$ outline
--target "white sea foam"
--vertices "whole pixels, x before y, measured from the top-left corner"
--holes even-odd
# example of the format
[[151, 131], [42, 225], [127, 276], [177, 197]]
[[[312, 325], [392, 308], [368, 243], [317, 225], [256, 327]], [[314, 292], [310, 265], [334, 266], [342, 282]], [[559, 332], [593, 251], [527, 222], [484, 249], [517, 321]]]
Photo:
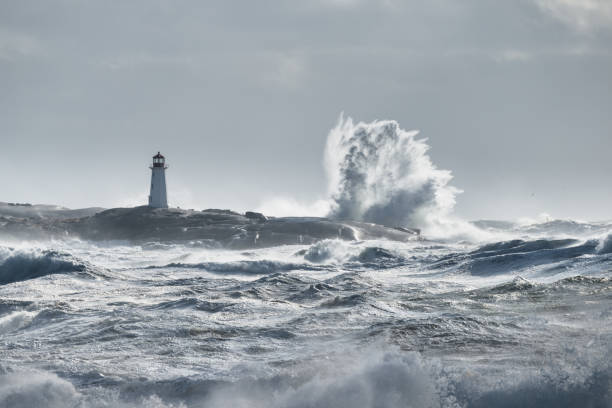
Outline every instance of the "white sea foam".
[[28, 325], [36, 315], [36, 312], [21, 311], [17, 311], [4, 316], [0, 317], [0, 335], [13, 331], [18, 330]]
[[74, 406], [78, 402], [79, 394], [71, 383], [58, 377], [54, 374], [38, 370], [18, 371], [5, 369], [0, 366], [0, 406], [14, 408], [31, 408], [35, 407], [54, 408], [61, 408], [70, 406]]
[[601, 239], [599, 244], [597, 247], [597, 252], [600, 254], [607, 254], [612, 253], [612, 234], [608, 234], [608, 235]]
[[488, 377], [469, 370], [453, 370], [446, 367], [439, 361], [423, 359], [418, 353], [404, 353], [370, 347], [360, 352], [358, 356], [349, 355], [332, 360], [315, 368], [316, 372], [305, 381], [290, 382], [283, 379], [251, 382], [245, 381], [213, 389], [210, 396], [204, 400], [203, 406], [270, 408], [282, 407], [299, 408], [315, 407], [396, 408], [404, 407], [425, 408], [451, 408], [468, 407], [473, 408], [496, 407], [553, 407], [606, 406], [606, 391], [610, 393], [611, 370], [603, 364], [602, 370], [566, 364], [546, 368], [538, 372], [528, 370], [515, 371], [512, 379], [500, 379], [497, 375]]
[[375, 350], [369, 350], [357, 359], [335, 360], [330, 364], [317, 367], [317, 373], [304, 382], [300, 382], [294, 385], [281, 383], [280, 387], [273, 381], [234, 384], [214, 390], [206, 401], [204, 406], [245, 408], [284, 407], [290, 408], [315, 407], [376, 407], [385, 408], [414, 407], [424, 408], [441, 406], [435, 383], [428, 368], [416, 353], [401, 354], [395, 353], [385, 353]]

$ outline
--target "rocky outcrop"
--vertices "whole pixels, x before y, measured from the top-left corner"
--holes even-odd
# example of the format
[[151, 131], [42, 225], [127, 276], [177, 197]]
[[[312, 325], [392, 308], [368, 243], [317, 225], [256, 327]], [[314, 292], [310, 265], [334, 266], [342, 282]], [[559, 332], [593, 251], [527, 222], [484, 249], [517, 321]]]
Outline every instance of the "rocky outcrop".
[[0, 232], [5, 236], [19, 237], [25, 235], [29, 238], [38, 233], [41, 237], [54, 238], [72, 237], [95, 241], [124, 240], [132, 242], [193, 242], [216, 247], [241, 249], [292, 244], [310, 244], [325, 239], [359, 240], [364, 239], [386, 239], [400, 241], [415, 239], [419, 233], [413, 230], [390, 228], [374, 224], [346, 221], [336, 221], [325, 218], [305, 217], [295, 217], [269, 218], [260, 213], [248, 212], [244, 215], [228, 210], [211, 209], [202, 211], [175, 209], [156, 209], [143, 206], [132, 208], [116, 208], [98, 212], [89, 216], [68, 219], [55, 217], [41, 218], [26, 218], [8, 217], [0, 218]]

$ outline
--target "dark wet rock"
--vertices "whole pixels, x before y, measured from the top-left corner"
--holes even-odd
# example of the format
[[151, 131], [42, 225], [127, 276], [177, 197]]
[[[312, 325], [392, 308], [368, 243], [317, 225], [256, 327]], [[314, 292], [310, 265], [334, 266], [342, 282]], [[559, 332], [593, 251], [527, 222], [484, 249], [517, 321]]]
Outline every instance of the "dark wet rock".
[[254, 212], [248, 211], [245, 213], [245, 217], [249, 219], [258, 221], [263, 222], [267, 221], [269, 219], [263, 214], [258, 212]]
[[142, 206], [131, 208], [114, 208], [75, 218], [45, 217], [40, 218], [5, 216], [0, 210], [0, 232], [4, 237], [17, 239], [38, 238], [64, 238], [68, 237], [97, 241], [119, 240], [145, 244], [155, 242], [203, 243], [210, 245], [234, 249], [242, 249], [295, 244], [312, 244], [325, 239], [357, 240], [368, 239], [386, 239], [398, 241], [407, 241], [415, 238], [413, 233], [374, 224], [346, 221], [337, 221], [325, 218], [307, 217], [296, 217], [268, 218], [262, 214], [251, 212], [242, 214], [228, 210], [211, 209], [200, 211], [178, 209], [174, 208], [164, 209]]
[[416, 228], [408, 228], [397, 226], [392, 228], [402, 232], [408, 233], [414, 235], [420, 235], [421, 231], [420, 229]]

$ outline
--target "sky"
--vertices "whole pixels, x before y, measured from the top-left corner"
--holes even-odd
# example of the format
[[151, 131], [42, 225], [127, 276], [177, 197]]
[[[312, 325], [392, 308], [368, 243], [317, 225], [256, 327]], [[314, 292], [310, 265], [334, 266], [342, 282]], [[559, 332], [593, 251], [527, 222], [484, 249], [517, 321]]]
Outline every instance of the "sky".
[[612, 219], [612, 0], [439, 0], [417, 1], [381, 0], [264, 0], [257, 1], [135, 0], [112, 2], [101, 0], [0, 0], [0, 201], [60, 204], [71, 208], [94, 206], [112, 207], [146, 204], [149, 186], [151, 157], [159, 150], [167, 157], [169, 204], [186, 208], [273, 209], [267, 203], [281, 200], [307, 206], [328, 194], [323, 159], [326, 138], [342, 112], [358, 121], [396, 119], [405, 130], [420, 129], [420, 136], [428, 139], [431, 158], [439, 168], [453, 171], [453, 185], [462, 190], [454, 212], [465, 219], [513, 219], [546, 213], [553, 217], [592, 220]]

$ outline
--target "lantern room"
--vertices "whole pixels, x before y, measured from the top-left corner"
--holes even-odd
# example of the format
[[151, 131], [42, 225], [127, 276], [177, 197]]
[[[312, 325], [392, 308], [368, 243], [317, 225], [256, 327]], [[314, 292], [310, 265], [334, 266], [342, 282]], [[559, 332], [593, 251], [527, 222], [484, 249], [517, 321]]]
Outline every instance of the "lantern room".
[[153, 155], [153, 167], [165, 167], [165, 157], [158, 152], [154, 157]]

